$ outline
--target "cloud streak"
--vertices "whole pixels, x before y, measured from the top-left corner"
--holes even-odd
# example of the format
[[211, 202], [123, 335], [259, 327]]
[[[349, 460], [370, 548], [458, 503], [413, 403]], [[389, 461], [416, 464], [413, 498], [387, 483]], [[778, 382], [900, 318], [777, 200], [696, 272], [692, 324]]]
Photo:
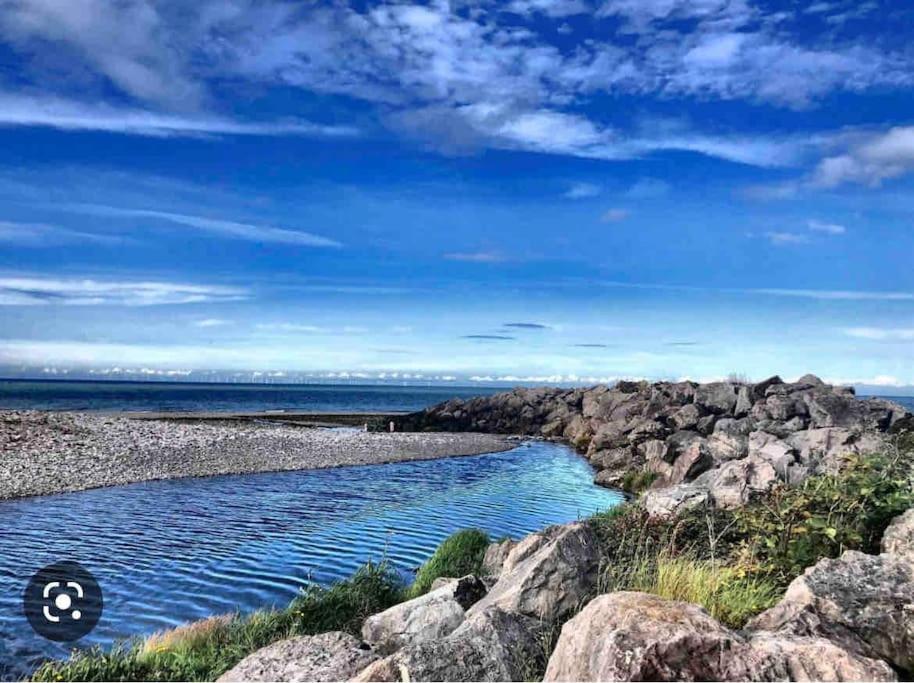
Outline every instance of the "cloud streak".
[[152, 281], [103, 281], [91, 279], [67, 279], [24, 277], [0, 277], [0, 305], [11, 306], [58, 305], [92, 306], [99, 305], [140, 306], [221, 302], [242, 300], [250, 296], [246, 289], [236, 287]]

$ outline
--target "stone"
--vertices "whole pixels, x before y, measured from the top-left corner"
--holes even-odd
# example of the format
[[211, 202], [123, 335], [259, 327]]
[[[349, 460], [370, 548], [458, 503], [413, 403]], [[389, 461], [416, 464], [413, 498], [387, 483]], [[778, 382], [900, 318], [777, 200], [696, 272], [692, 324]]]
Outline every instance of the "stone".
[[499, 579], [486, 596], [469, 610], [470, 614], [479, 613], [491, 606], [543, 620], [548, 622], [558, 620], [573, 612], [596, 588], [598, 558], [595, 538], [589, 526], [581, 522], [550, 528], [543, 543], [521, 559], [514, 556], [523, 546], [524, 540], [507, 557]]
[[881, 546], [884, 553], [890, 553], [914, 562], [914, 507], [892, 521], [884, 533]]
[[752, 422], [747, 419], [722, 418], [715, 424], [714, 431], [708, 438], [707, 447], [715, 463], [719, 463], [743, 458], [749, 453], [749, 434], [752, 430]]
[[695, 394], [695, 403], [708, 411], [720, 414], [732, 414], [737, 402], [737, 393], [735, 385], [728, 382], [714, 382], [700, 385], [699, 384]]
[[501, 572], [506, 558], [518, 543], [511, 539], [506, 539], [500, 542], [490, 543], [486, 549], [483, 560], [483, 569], [486, 574], [490, 576], [497, 577]]
[[753, 404], [752, 388], [748, 385], [744, 385], [739, 388], [737, 395], [737, 401], [733, 411], [735, 417], [740, 418], [747, 416], [752, 408]]
[[834, 474], [840, 470], [847, 456], [861, 454], [878, 452], [884, 445], [883, 439], [878, 434], [864, 433], [846, 428], [814, 428], [791, 434], [784, 439], [796, 452], [799, 461], [809, 466], [814, 472]]
[[762, 632], [752, 636], [745, 650], [732, 658], [728, 665], [725, 678], [731, 680], [772, 681], [896, 681], [897, 677], [889, 665], [882, 661], [861, 656], [843, 649], [824, 638], [787, 636]]
[[460, 579], [447, 582], [442, 586], [419, 597], [397, 604], [382, 612], [368, 617], [363, 624], [361, 633], [363, 639], [377, 651], [384, 653], [391, 652], [408, 644], [438, 639], [454, 631], [464, 620], [467, 609], [487, 593], [484, 584], [474, 576], [467, 576]]
[[683, 511], [706, 504], [709, 498], [709, 491], [707, 485], [693, 484], [680, 484], [673, 487], [647, 490], [639, 499], [639, 503], [651, 517], [665, 518]]
[[747, 630], [762, 630], [793, 635], [825, 637], [845, 649], [866, 657], [882, 659], [901, 671], [914, 672], [914, 565], [902, 558], [892, 554], [868, 555], [855, 551], [846, 551], [837, 559], [823, 559], [794, 580], [779, 603], [750, 621]]
[[317, 635], [297, 637], [279, 641], [252, 653], [219, 678], [219, 682], [240, 681], [336, 681], [347, 680], [379, 658], [368, 646], [350, 635], [342, 632], [330, 632]]
[[671, 415], [669, 419], [678, 430], [685, 430], [694, 429], [697, 425], [699, 420], [704, 414], [702, 410], [695, 404], [687, 404], [679, 409]]
[[696, 439], [683, 450], [673, 464], [669, 476], [669, 483], [676, 484], [693, 479], [707, 470], [713, 465], [714, 461], [705, 439]]
[[756, 431], [749, 434], [748, 447], [749, 456], [769, 462], [782, 480], [788, 480], [788, 470], [796, 461], [796, 453], [794, 449], [788, 442], [784, 441], [773, 435], [763, 431]]
[[597, 597], [585, 606], [583, 610], [564, 625], [547, 667], [543, 681], [694, 681], [727, 679], [727, 664], [730, 657], [743, 646], [742, 639], [708, 615], [703, 609], [693, 604], [667, 600], [650, 594], [635, 592], [618, 592]]
[[814, 387], [824, 388], [828, 386], [826, 383], [817, 376], [813, 374], [805, 374], [797, 380], [796, 384], [806, 385]]
[[779, 479], [778, 473], [769, 461], [750, 454], [745, 458], [728, 462], [708, 473], [708, 497], [718, 507], [730, 509], [744, 505], [755, 495], [767, 492]]
[[542, 659], [542, 646], [540, 641], [541, 625], [537, 620], [493, 607], [488, 608], [471, 616], [456, 630], [444, 638], [410, 645], [370, 665], [351, 680], [358, 681], [505, 681], [530, 680], [531, 671], [537, 668], [537, 662]]
[[769, 388], [783, 384], [783, 380], [778, 376], [776, 375], [753, 385], [752, 386], [752, 396], [755, 402], [756, 401], [763, 399], [766, 395]]

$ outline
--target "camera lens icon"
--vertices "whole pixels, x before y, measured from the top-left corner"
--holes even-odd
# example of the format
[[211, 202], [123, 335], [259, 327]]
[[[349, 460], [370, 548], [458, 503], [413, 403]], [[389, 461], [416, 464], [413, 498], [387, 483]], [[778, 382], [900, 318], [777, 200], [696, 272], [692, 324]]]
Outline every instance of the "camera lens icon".
[[50, 640], [64, 642], [75, 641], [88, 634], [98, 624], [103, 608], [103, 600], [101, 588], [89, 571], [77, 563], [68, 561], [52, 564], [42, 569], [33, 576], [25, 591], [23, 601], [25, 615], [35, 631], [40, 635]]

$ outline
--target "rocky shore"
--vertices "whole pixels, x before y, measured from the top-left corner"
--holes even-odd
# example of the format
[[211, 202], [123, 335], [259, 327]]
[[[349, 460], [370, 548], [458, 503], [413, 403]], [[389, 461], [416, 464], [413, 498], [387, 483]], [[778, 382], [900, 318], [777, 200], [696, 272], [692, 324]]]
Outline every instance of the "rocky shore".
[[222, 424], [140, 419], [85, 413], [22, 411], [0, 411], [0, 500], [64, 492], [168, 478], [307, 469], [372, 464], [479, 454], [507, 450], [515, 445], [501, 436], [447, 433], [435, 434], [365, 432], [354, 429], [316, 429], [266, 422], [238, 422]]
[[565, 440], [583, 454], [597, 470], [595, 482], [612, 487], [649, 489], [643, 502], [653, 514], [670, 514], [682, 508], [706, 503], [731, 508], [744, 504], [752, 496], [767, 491], [778, 481], [795, 484], [812, 474], [836, 470], [844, 455], [879, 450], [885, 435], [912, 423], [912, 415], [898, 404], [877, 398], [858, 399], [851, 388], [827, 385], [816, 376], [807, 375], [790, 384], [775, 376], [759, 383], [721, 382], [702, 384], [691, 382], [619, 382], [614, 387], [600, 386], [576, 389], [528, 388], [467, 400], [455, 399], [397, 419], [399, 429], [524, 434]]
[[[365, 619], [360, 639], [344, 632], [334, 632], [283, 640], [249, 655], [219, 680], [224, 681], [509, 681], [612, 681], [643, 680], [672, 681], [729, 680], [770, 681], [896, 681], [914, 672], [914, 510], [898, 518], [887, 530], [880, 555], [849, 551], [834, 559], [823, 559], [793, 581], [780, 601], [739, 630], [726, 627], [696, 605], [631, 590], [598, 595], [598, 541], [585, 523], [556, 526], [520, 540], [492, 544], [486, 554], [483, 575], [438, 580], [432, 591]], [[564, 622], [556, 639], [549, 627]]]

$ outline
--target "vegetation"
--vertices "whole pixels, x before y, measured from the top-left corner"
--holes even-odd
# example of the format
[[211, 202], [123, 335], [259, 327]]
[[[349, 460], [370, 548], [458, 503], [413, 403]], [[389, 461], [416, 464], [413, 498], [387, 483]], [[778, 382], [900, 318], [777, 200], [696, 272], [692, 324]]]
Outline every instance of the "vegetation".
[[914, 505], [914, 439], [903, 434], [884, 454], [848, 457], [839, 474], [814, 476], [797, 486], [778, 485], [767, 495], [737, 510], [694, 509], [671, 519], [652, 519], [637, 505], [624, 505], [588, 519], [599, 540], [601, 559], [599, 591], [638, 590], [700, 604], [721, 621], [738, 628], [750, 618], [775, 603], [791, 580], [822, 558], [836, 557], [848, 548], [877, 553], [882, 534], [892, 519]]
[[67, 661], [46, 663], [35, 672], [33, 679], [43, 681], [107, 681], [130, 680], [195, 681], [214, 680], [251, 652], [283, 638], [339, 630], [357, 634], [365, 617], [385, 609], [402, 599], [402, 585], [387, 565], [368, 563], [347, 580], [325, 588], [310, 586], [285, 609], [260, 611], [247, 615], [227, 615], [208, 619], [152, 636], [144, 641], [121, 644], [107, 653], [98, 648], [75, 654]]
[[647, 489], [657, 480], [659, 475], [657, 473], [644, 469], [639, 470], [634, 469], [628, 471], [624, 474], [620, 484], [621, 488], [625, 491], [635, 494], [641, 493]]
[[490, 540], [486, 533], [477, 529], [464, 529], [453, 534], [440, 544], [433, 555], [420, 568], [413, 583], [407, 591], [407, 599], [425, 594], [430, 588], [435, 579], [442, 577], [461, 577], [470, 574], [480, 575], [482, 568], [483, 559]]

